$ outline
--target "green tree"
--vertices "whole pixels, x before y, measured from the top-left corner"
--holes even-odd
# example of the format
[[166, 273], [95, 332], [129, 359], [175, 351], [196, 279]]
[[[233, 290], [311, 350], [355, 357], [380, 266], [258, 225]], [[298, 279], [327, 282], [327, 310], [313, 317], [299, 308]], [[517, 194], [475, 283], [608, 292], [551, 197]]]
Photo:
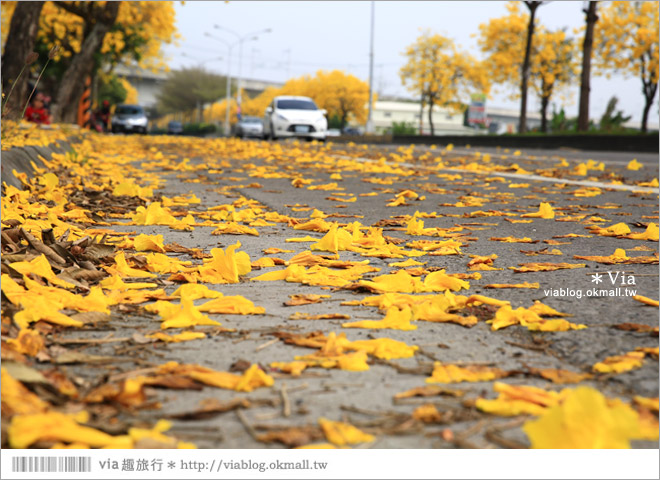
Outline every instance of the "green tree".
[[225, 77], [210, 72], [200, 67], [193, 67], [172, 71], [167, 79], [163, 84], [162, 88], [157, 97], [157, 109], [160, 114], [188, 111], [197, 109], [200, 116], [205, 103], [212, 103], [224, 97], [226, 92], [226, 81]]
[[608, 102], [606, 109], [600, 120], [600, 129], [607, 132], [622, 130], [624, 123], [631, 119], [631, 116], [624, 116], [623, 111], [616, 111], [618, 100], [617, 96], [613, 96]]

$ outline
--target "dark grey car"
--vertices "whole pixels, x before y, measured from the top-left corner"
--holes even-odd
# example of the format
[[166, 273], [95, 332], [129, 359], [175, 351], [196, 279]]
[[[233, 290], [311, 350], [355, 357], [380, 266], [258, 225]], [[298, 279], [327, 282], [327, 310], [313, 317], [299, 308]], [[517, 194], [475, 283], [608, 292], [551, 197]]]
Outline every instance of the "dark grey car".
[[263, 138], [263, 124], [261, 119], [256, 117], [251, 117], [247, 116], [242, 118], [234, 127], [234, 135], [242, 138], [249, 137], [256, 137]]

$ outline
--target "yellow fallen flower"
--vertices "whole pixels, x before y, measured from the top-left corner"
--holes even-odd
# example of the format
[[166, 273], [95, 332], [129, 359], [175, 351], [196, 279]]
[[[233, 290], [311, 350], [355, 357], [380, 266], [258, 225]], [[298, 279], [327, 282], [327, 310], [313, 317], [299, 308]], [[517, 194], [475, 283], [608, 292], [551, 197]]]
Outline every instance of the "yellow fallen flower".
[[351, 445], [360, 443], [371, 442], [375, 440], [375, 437], [360, 430], [354, 426], [347, 423], [332, 421], [322, 417], [319, 419], [319, 423], [328, 441], [337, 446]]
[[639, 414], [629, 406], [619, 401], [609, 401], [598, 391], [590, 387], [579, 387], [567, 392], [563, 401], [559, 404], [548, 408], [539, 419], [526, 422], [522, 428], [530, 440], [532, 448], [559, 448], [563, 449], [590, 448], [630, 448], [630, 441], [642, 438]]
[[534, 218], [551, 219], [555, 218], [555, 213], [552, 207], [549, 203], [543, 202], [540, 204], [538, 212], [530, 213], [521, 215], [522, 218]]
[[642, 367], [645, 352], [637, 352], [628, 352], [622, 355], [608, 357], [601, 362], [599, 362], [593, 365], [593, 371], [600, 373], [620, 373]]
[[414, 320], [410, 306], [402, 309], [396, 307], [392, 307], [387, 310], [385, 317], [381, 320], [364, 320], [355, 322], [343, 323], [341, 327], [348, 328], [387, 329], [406, 330], [416, 330], [417, 326], [410, 323]]
[[475, 365], [463, 367], [451, 364], [444, 364], [440, 362], [435, 362], [433, 371], [430, 377], [426, 379], [426, 383], [448, 383], [471, 382], [477, 382], [494, 380], [506, 376], [507, 372], [501, 370], [496, 368]]
[[164, 243], [164, 239], [163, 235], [155, 235], [139, 234], [133, 241], [133, 246], [136, 251], [152, 251], [161, 253], [165, 253]]

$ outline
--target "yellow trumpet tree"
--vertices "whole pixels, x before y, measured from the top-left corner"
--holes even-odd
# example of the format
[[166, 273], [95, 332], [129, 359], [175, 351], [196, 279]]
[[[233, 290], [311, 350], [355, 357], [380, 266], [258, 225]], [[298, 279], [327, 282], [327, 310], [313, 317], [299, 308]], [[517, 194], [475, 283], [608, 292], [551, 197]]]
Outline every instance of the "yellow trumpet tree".
[[399, 73], [403, 84], [408, 86], [409, 91], [420, 95], [424, 104], [429, 106], [429, 120], [432, 136], [434, 132], [432, 117], [433, 106], [439, 106], [462, 110], [470, 92], [488, 93], [489, 87], [488, 74], [482, 63], [466, 53], [458, 49], [452, 39], [426, 31], [414, 43], [407, 47], [404, 53], [408, 62], [401, 68]]
[[[508, 2], [507, 7], [509, 14], [503, 17], [495, 18], [479, 26], [480, 33], [478, 43], [481, 49], [486, 55], [485, 63], [493, 83], [509, 85], [514, 88], [511, 98], [519, 98], [521, 93], [519, 87], [523, 70], [523, 61], [527, 44], [526, 35], [530, 15], [521, 11], [518, 2]], [[539, 98], [541, 106], [542, 130], [547, 132], [547, 108], [554, 93], [562, 87], [567, 87], [577, 74], [576, 42], [562, 30], [550, 31], [540, 25], [536, 29], [535, 40], [530, 50], [528, 80], [533, 90]]]
[[[160, 50], [161, 44], [173, 42], [178, 36], [175, 23], [175, 10], [172, 2], [127, 1], [107, 2], [50, 1], [44, 3], [39, 16], [36, 43], [29, 46], [43, 54], [41, 60], [45, 61], [45, 55], [55, 44], [60, 47], [59, 53], [53, 60], [53, 66], [49, 68], [44, 79], [44, 87], [51, 86], [54, 100], [52, 113], [55, 120], [75, 121], [78, 100], [83, 90], [85, 76], [96, 74], [101, 68], [107, 72], [120, 62], [135, 62], [143, 68], [166, 68]], [[16, 10], [3, 2], [3, 24], [10, 22]], [[11, 41], [12, 31], [7, 41]]]
[[354, 76], [338, 70], [327, 72], [320, 69], [314, 77], [307, 75], [288, 80], [281, 88], [269, 87], [259, 95], [251, 99], [246, 99], [243, 104], [244, 115], [263, 116], [266, 108], [276, 96], [285, 95], [307, 96], [313, 99], [319, 108], [326, 109], [329, 118], [335, 117], [340, 121], [342, 128], [350, 121], [361, 123], [366, 123], [368, 95], [368, 84]]
[[614, 70], [627, 76], [638, 76], [642, 82], [645, 101], [642, 117], [641, 128], [643, 132], [647, 131], [648, 115], [655, 97], [658, 86], [659, 68], [659, 47], [658, 43], [659, 31], [659, 2], [638, 2], [614, 1], [600, 11], [595, 30], [595, 65], [598, 72], [609, 76]]

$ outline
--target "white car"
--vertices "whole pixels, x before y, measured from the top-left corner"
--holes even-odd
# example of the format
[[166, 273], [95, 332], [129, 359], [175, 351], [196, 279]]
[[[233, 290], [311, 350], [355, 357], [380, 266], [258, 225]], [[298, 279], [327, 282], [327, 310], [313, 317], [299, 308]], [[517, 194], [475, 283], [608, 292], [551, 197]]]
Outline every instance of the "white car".
[[299, 96], [279, 96], [274, 98], [271, 104], [266, 108], [263, 125], [265, 138], [272, 139], [287, 137], [300, 137], [325, 141], [327, 134], [327, 121], [326, 117], [327, 111], [323, 109], [319, 109], [311, 98]]

